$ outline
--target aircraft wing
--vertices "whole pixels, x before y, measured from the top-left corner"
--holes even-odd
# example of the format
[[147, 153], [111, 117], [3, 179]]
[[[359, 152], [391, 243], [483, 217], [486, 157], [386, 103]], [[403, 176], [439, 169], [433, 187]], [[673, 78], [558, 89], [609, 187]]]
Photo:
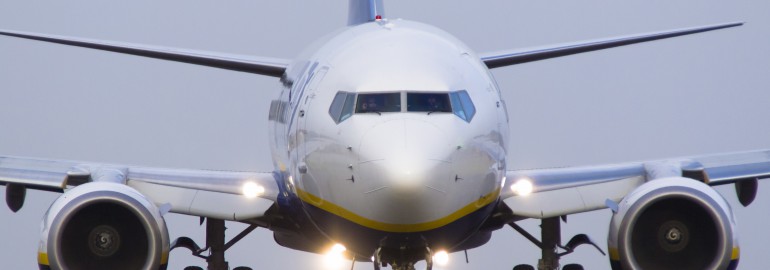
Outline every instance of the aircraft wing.
[[670, 159], [609, 165], [557, 168], [507, 171], [506, 180], [502, 190], [501, 198], [507, 206], [511, 208], [515, 215], [533, 218], [546, 218], [607, 208], [609, 200], [617, 203], [627, 194], [645, 182], [670, 176], [686, 177], [701, 181], [712, 186], [727, 184], [745, 185], [743, 192], [749, 192], [743, 195], [738, 187], [739, 199], [748, 200], [747, 204], [753, 200], [756, 190], [756, 180], [770, 177], [770, 150], [756, 151]]
[[261, 217], [276, 200], [279, 190], [273, 173], [266, 173], [155, 168], [91, 163], [84, 162], [0, 156], [0, 185], [6, 185], [6, 200], [9, 206], [16, 205], [18, 210], [23, 203], [26, 188], [58, 192], [64, 192], [70, 188], [93, 181], [105, 181], [123, 183], [135, 189], [158, 206], [169, 205], [170, 212], [228, 220], [240, 220]]
[[741, 22], [729, 23], [673, 30], [609, 38], [586, 41], [557, 45], [533, 48], [520, 49], [481, 54], [480, 58], [490, 69], [559, 57], [628, 45], [662, 39], [698, 33], [739, 26], [743, 25], [742, 21]]
[[276, 77], [282, 76], [291, 61], [284, 59], [228, 54], [172, 48], [128, 43], [87, 39], [63, 36], [33, 33], [0, 29], [0, 35], [8, 36], [74, 46], [101, 50], [146, 57], [186, 63], [257, 74]]

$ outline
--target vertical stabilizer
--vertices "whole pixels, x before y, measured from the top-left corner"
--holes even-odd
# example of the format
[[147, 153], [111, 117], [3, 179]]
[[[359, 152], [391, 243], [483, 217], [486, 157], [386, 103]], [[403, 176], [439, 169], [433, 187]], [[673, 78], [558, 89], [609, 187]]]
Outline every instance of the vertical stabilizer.
[[349, 0], [349, 8], [348, 25], [350, 26], [368, 22], [373, 21], [378, 16], [384, 17], [384, 9], [383, 5], [382, 0]]

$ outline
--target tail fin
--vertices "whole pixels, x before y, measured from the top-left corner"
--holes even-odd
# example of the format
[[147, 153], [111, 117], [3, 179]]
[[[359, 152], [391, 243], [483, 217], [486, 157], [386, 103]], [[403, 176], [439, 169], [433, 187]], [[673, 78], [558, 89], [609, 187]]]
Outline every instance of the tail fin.
[[379, 16], [382, 17], [384, 16], [384, 9], [383, 0], [349, 0], [349, 6], [348, 25], [351, 26], [373, 21]]

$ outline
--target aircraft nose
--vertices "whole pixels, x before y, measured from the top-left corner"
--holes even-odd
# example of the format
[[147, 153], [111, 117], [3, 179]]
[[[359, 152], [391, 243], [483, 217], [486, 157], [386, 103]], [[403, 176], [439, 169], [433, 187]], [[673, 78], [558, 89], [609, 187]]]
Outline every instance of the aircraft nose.
[[374, 210], [382, 220], [396, 224], [415, 224], [440, 218], [442, 204], [447, 195], [447, 189], [452, 179], [450, 157], [453, 150], [446, 133], [432, 123], [409, 119], [399, 119], [380, 124], [371, 129], [362, 140], [359, 158], [360, 178], [356, 181], [365, 186], [364, 192], [366, 197], [373, 201], [388, 202], [388, 204], [373, 204]]
[[421, 159], [443, 161], [448, 162], [453, 151], [448, 134], [442, 131], [438, 126], [430, 122], [412, 119], [397, 119], [384, 122], [375, 126], [365, 133], [361, 140], [359, 159], [360, 162], [366, 162], [382, 160], [399, 160], [410, 159], [414, 160]]

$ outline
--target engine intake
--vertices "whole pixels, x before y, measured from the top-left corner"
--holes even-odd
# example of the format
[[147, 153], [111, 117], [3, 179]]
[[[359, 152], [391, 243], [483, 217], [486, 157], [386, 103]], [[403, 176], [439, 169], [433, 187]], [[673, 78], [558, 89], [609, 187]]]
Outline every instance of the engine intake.
[[62, 195], [53, 203], [44, 220], [40, 250], [39, 263], [42, 269], [49, 266], [54, 269], [165, 269], [168, 260], [169, 238], [165, 223], [157, 207], [134, 189], [121, 184], [102, 182], [93, 182], [76, 187]]
[[733, 269], [737, 267], [738, 247], [735, 223], [730, 207], [721, 195], [707, 185], [691, 179], [683, 178], [666, 178], [652, 181], [639, 187], [624, 198], [617, 212], [613, 215], [608, 239], [613, 270], [626, 269]]

